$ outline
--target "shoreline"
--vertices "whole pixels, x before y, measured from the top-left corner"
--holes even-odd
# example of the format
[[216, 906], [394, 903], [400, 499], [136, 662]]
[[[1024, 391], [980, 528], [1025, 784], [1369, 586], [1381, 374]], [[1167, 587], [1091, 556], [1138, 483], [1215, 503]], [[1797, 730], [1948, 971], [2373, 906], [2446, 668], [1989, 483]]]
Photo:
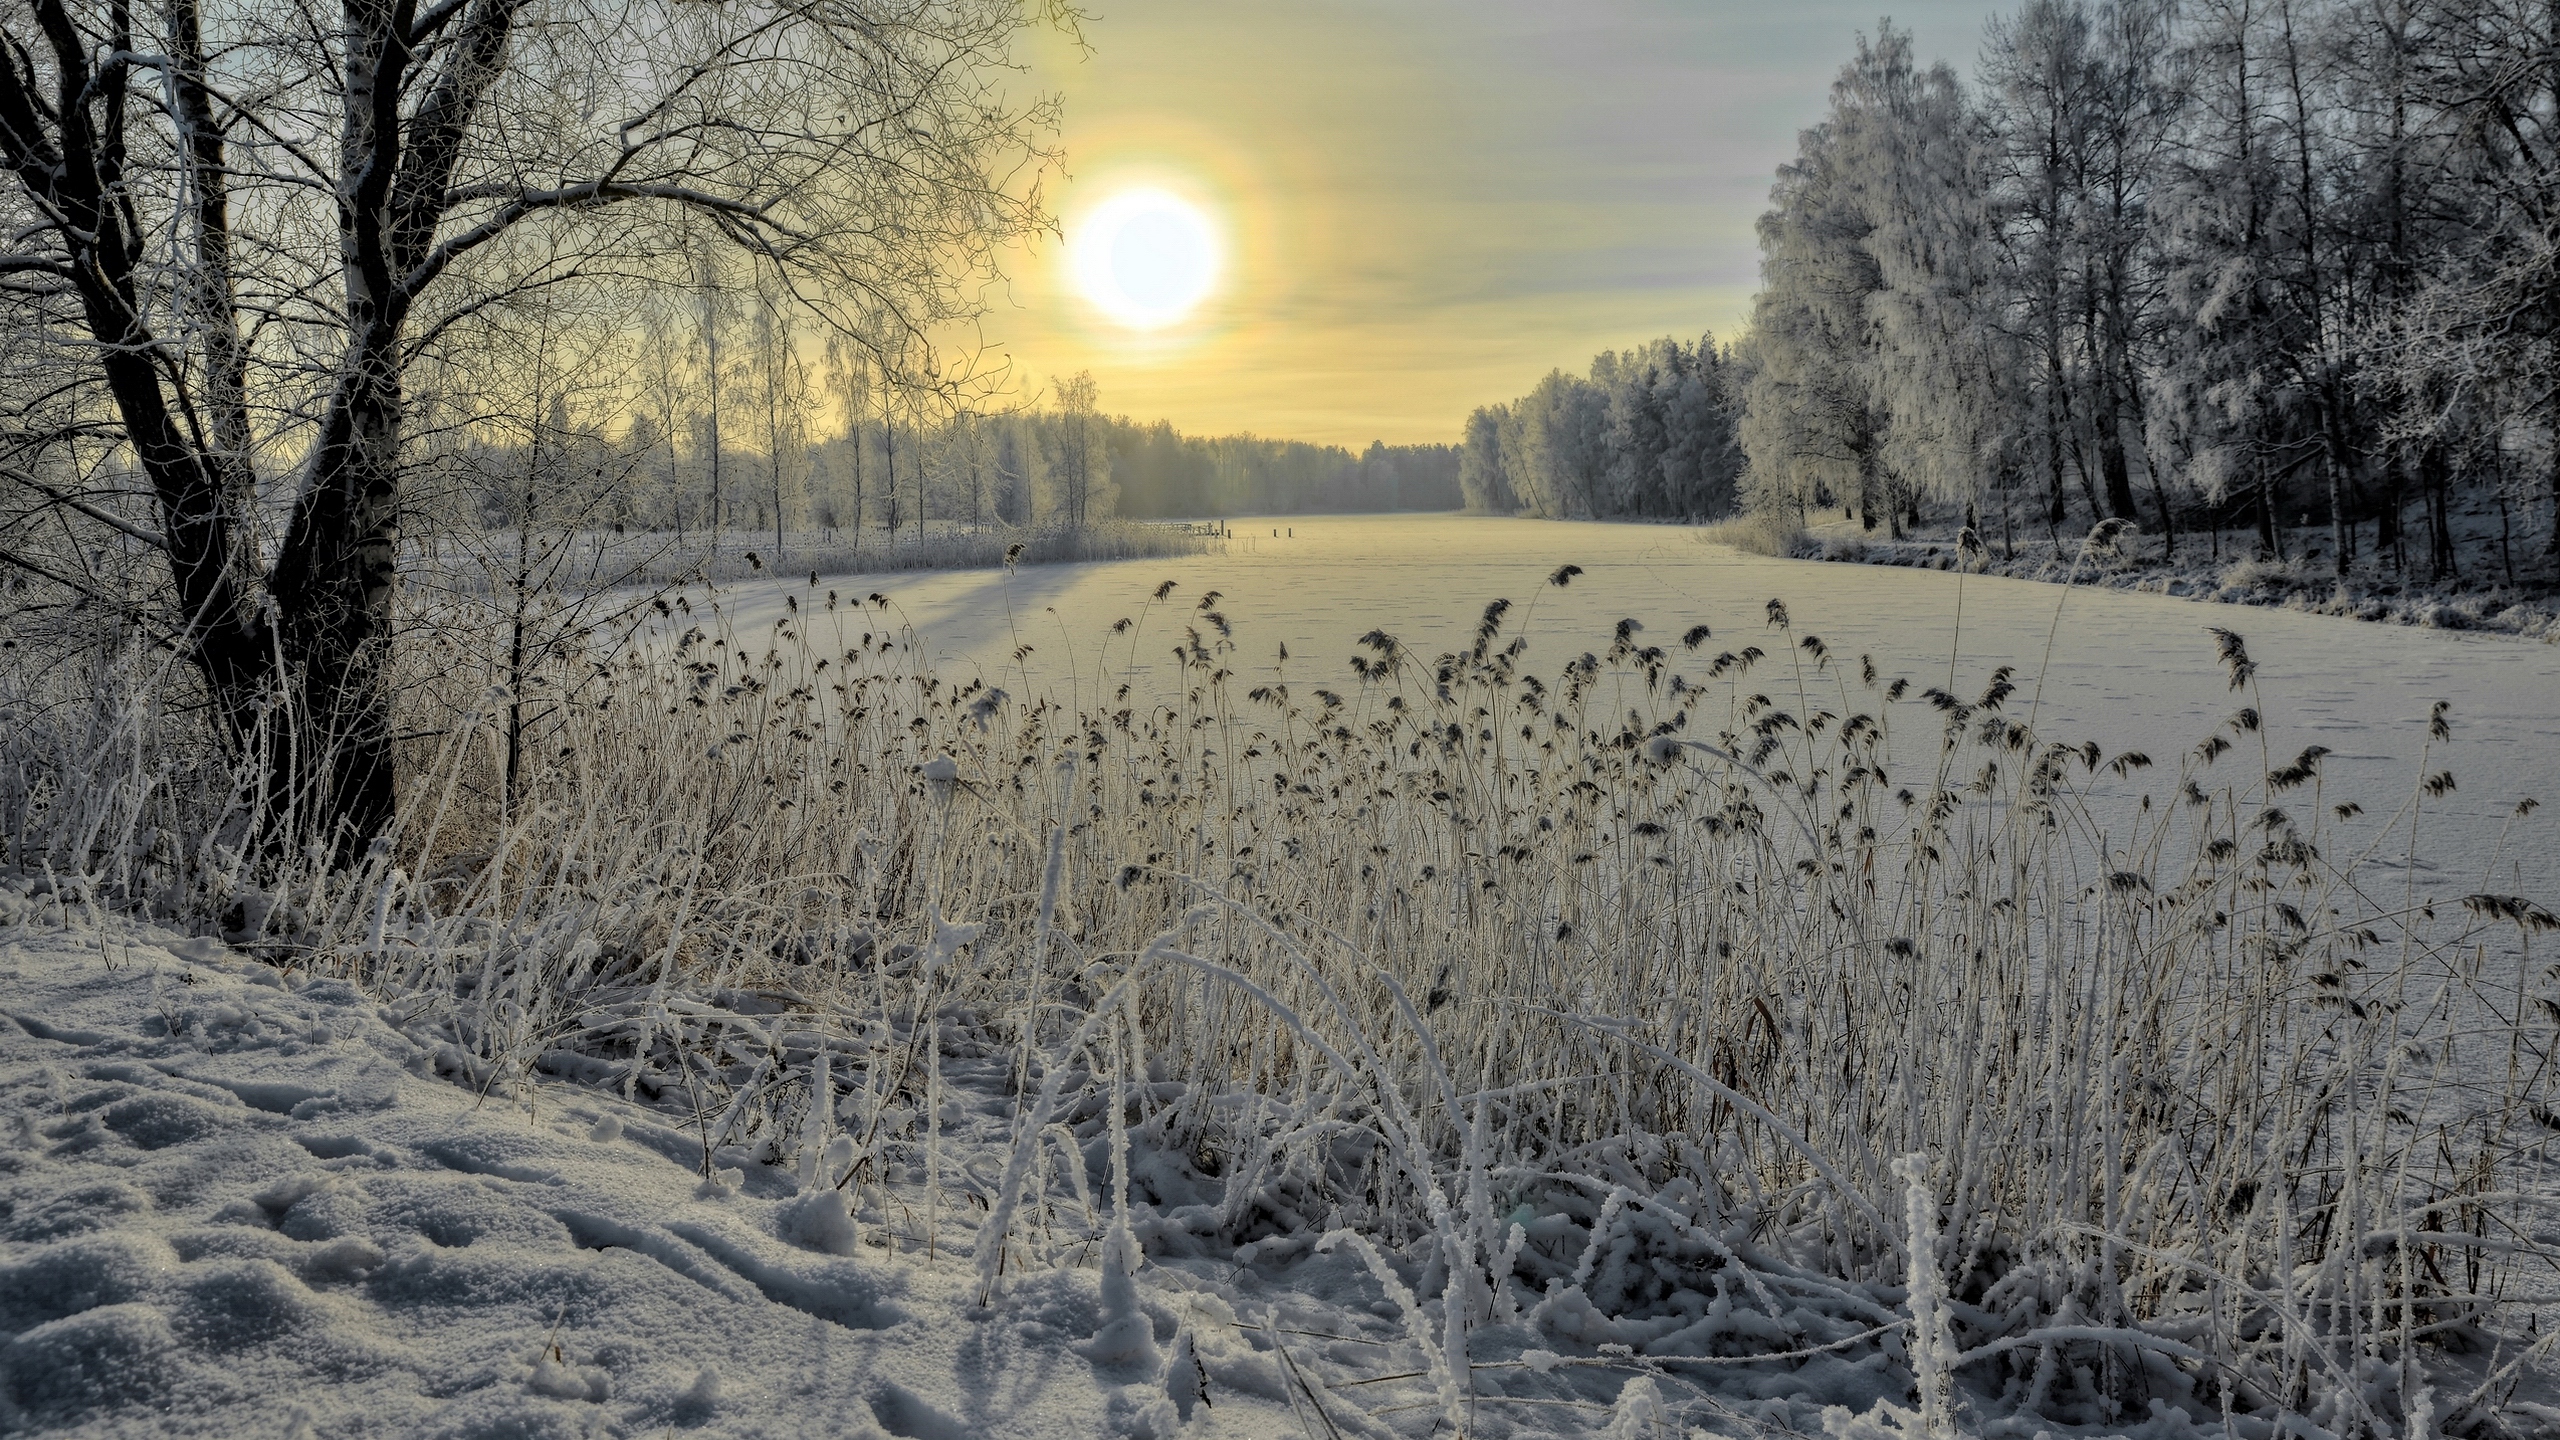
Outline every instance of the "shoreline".
[[2171, 561], [2138, 553], [2152, 537], [2139, 534], [2115, 549], [2097, 549], [2078, 539], [2022, 541], [2011, 559], [1990, 552], [1967, 559], [1958, 551], [1955, 529], [1932, 526], [1892, 539], [1860, 531], [1854, 521], [1835, 520], [1807, 527], [1788, 549], [1791, 558], [1825, 562], [1939, 570], [2166, 596], [2208, 603], [2294, 611], [2404, 627], [2502, 634], [2560, 644], [2560, 591], [2527, 584], [2479, 584], [2462, 577], [2433, 582], [2408, 575], [2358, 573], [2342, 579], [2325, 566], [2318, 546], [2328, 538], [2326, 529], [2288, 531], [2298, 539], [2290, 559], [2184, 557]]

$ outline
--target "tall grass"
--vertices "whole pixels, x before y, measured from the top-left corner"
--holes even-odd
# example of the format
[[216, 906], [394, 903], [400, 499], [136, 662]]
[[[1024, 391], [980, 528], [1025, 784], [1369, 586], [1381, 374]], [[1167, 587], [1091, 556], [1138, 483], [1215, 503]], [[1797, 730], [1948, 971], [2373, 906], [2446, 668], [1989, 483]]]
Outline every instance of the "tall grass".
[[[1088, 1197], [1081, 1153], [1062, 1179], [1048, 1137], [1112, 1135], [1112, 1176], [1158, 1210], [1150, 1244], [1220, 1246], [1329, 1232], [1366, 1251], [1430, 1357], [1431, 1401], [1462, 1427], [1472, 1333], [1509, 1323], [1685, 1356], [1887, 1354], [1914, 1368], [1929, 1426], [1969, 1407], [2101, 1424], [2175, 1404], [2246, 1434], [2475, 1432], [2495, 1424], [2529, 1362], [2496, 1307], [2506, 1285], [2552, 1262], [2555, 992], [2539, 936], [2560, 922], [2532, 897], [2429, 895], [2339, 846], [2319, 752], [2273, 753], [2245, 645], [2225, 638], [2235, 711], [2185, 749], [2112, 755], [2032, 729], [2005, 668], [1964, 694], [1913, 686], [1796, 631], [1776, 601], [1752, 635], [1653, 644], [1632, 620], [1584, 654], [1535, 657], [1497, 601], [1464, 649], [1427, 657], [1372, 631], [1347, 672], [1249, 649], [1211, 595], [1188, 601], [1164, 587], [1112, 635], [1093, 708], [923, 673], [887, 613], [818, 592], [771, 633], [738, 634], [684, 600], [665, 640], [558, 670], [529, 800], [495, 803], [491, 721], [508, 697], [445, 681], [453, 722], [415, 744], [400, 833], [351, 874], [249, 853], [246, 783], [181, 762], [141, 664], [88, 685], [83, 703], [10, 692], [0, 774], [7, 863], [220, 924], [286, 962], [354, 976], [443, 1024], [448, 1067], [503, 1092], [548, 1069], [687, 1107], [702, 1123], [705, 1174], [761, 1157], [861, 1191], [926, 1140], [944, 1054], [986, 1056], [1018, 1095], [1012, 1158], [985, 1214], [943, 1202], [901, 1221], [926, 1244], [975, 1250], [992, 1295], [1006, 1266], [1065, 1257], [1054, 1232]], [[2452, 784], [2433, 773], [2394, 802], [2411, 819]]]
[[1804, 541], [1805, 533], [1799, 517], [1790, 510], [1753, 509], [1701, 528], [1698, 538], [1707, 543], [1726, 545], [1747, 553], [1776, 558], [1792, 558]]

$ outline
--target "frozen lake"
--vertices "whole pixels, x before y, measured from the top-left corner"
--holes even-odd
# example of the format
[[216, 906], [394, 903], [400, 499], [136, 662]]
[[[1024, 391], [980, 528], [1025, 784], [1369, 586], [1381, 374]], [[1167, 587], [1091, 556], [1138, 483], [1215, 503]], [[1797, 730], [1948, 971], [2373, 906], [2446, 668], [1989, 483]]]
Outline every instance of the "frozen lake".
[[[1682, 528], [1447, 515], [1240, 518], [1227, 554], [1194, 559], [824, 578], [817, 590], [889, 596], [940, 673], [1092, 703], [1099, 683], [1162, 674], [1204, 591], [1219, 590], [1237, 645], [1226, 663], [1249, 680], [1268, 677], [1285, 642], [1295, 683], [1346, 683], [1357, 637], [1383, 627], [1425, 658], [1465, 644], [1489, 600], [1512, 599], [1511, 630], [1532, 636], [1528, 668], [1550, 676], [1565, 657], [1604, 649], [1619, 618], [1642, 620], [1648, 641], [1674, 650], [1687, 627], [1706, 622], [1716, 635], [1687, 670], [1695, 680], [1715, 652], [1768, 641], [1764, 604], [1784, 599], [1798, 634], [1818, 634], [1843, 658], [1871, 655], [1882, 672], [1934, 685], [1973, 695], [1997, 665], [2017, 666], [2022, 718], [2060, 610], [2037, 728], [2049, 736], [2150, 753], [2155, 790], [2176, 774], [2176, 759], [2247, 698], [2230, 693], [2207, 626], [2229, 627], [2247, 638], [2278, 763], [2313, 743], [2331, 748], [2325, 799], [2361, 802], [2360, 842], [2404, 808], [2421, 771], [2453, 770], [2459, 790], [2426, 802], [2421, 849], [2444, 870], [2426, 879], [2439, 894], [2488, 889], [2550, 899], [2560, 894], [2560, 647], [2542, 641], [2384, 626], [2292, 612], [1929, 571], [1765, 558], [1707, 544]], [[766, 630], [785, 615], [785, 594], [807, 595], [806, 576], [722, 587], [717, 603], [744, 635]], [[2452, 703], [2453, 741], [2427, 749], [2427, 716], [2436, 700]], [[1562, 591], [1546, 582], [1565, 563], [1584, 571]], [[1178, 586], [1166, 603], [1151, 606], [1151, 591], [1168, 579]], [[858, 611], [839, 613], [855, 632], [877, 621]], [[2405, 821], [2380, 851], [2406, 852]], [[2546, 802], [2534, 815], [2512, 818], [2526, 796]], [[1109, 628], [1124, 617], [1141, 624], [1118, 637]]]

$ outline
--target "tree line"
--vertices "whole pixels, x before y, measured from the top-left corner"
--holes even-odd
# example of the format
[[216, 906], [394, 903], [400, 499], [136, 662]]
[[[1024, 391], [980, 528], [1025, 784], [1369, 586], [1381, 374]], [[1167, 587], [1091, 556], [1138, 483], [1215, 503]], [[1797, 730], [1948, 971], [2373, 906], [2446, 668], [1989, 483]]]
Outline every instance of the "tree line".
[[[2458, 568], [2457, 517], [2494, 515], [2517, 551], [2560, 547], [2560, 0], [2032, 0], [1990, 25], [1970, 84], [1946, 64], [1919, 64], [1908, 33], [1883, 24], [1838, 74], [1823, 121], [1802, 133], [1758, 228], [1763, 277], [1747, 333], [1725, 352], [1660, 343], [1470, 417], [1461, 470], [1471, 507], [1569, 515], [1838, 506], [1895, 533], [1941, 506], [1994, 546], [2076, 533], [2108, 518], [2141, 526], [2172, 557], [2201, 530], [2245, 529], [2267, 557], [2303, 545], [2343, 575], [2361, 557], [2441, 578]], [[1676, 434], [1703, 433], [1732, 424], [1719, 466], [1695, 465]], [[1725, 398], [1690, 411], [1659, 398], [1691, 380]], [[1688, 432], [1653, 418], [1696, 413]]]
[[642, 530], [717, 548], [723, 536], [768, 535], [777, 551], [806, 531], [862, 543], [940, 527], [1065, 529], [1106, 520], [1457, 509], [1457, 447], [1371, 443], [1365, 451], [1250, 435], [1204, 437], [1102, 411], [1097, 380], [1085, 371], [991, 403], [966, 404], [942, 390], [902, 384], [863, 350], [834, 339], [812, 347], [771, 287], [743, 286], [734, 325], [692, 295], [658, 300], [629, 328], [547, 330], [536, 322], [510, 331], [522, 364], [498, 367], [482, 352], [466, 374], [439, 370], [422, 409], [469, 418], [446, 431], [431, 430], [413, 450], [412, 534], [525, 525]]

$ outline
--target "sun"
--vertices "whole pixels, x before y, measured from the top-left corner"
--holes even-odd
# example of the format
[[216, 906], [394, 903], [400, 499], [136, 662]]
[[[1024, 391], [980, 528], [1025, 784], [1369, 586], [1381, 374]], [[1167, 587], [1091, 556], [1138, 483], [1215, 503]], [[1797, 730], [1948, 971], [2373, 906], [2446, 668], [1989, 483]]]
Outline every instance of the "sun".
[[1137, 188], [1118, 192], [1089, 211], [1070, 236], [1069, 253], [1078, 286], [1087, 300], [1117, 323], [1135, 330], [1155, 330], [1180, 322], [1198, 306], [1218, 281], [1222, 257], [1218, 234], [1208, 216], [1198, 207], [1163, 189]]

